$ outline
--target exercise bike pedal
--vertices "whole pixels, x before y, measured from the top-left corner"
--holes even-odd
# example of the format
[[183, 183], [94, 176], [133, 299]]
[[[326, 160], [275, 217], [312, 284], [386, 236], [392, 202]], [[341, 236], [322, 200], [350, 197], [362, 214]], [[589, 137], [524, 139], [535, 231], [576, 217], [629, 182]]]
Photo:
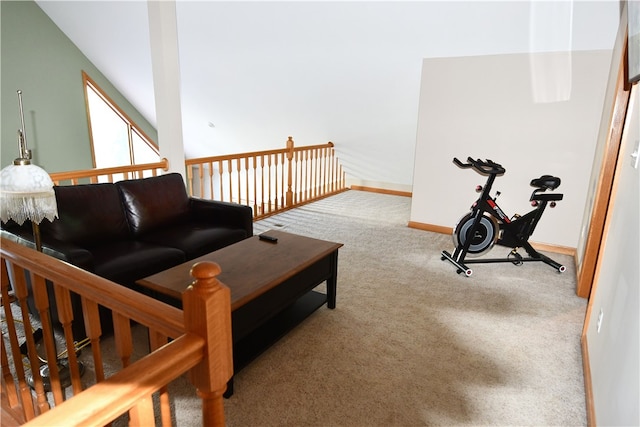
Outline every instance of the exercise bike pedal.
[[[513, 264], [517, 266], [521, 266], [524, 264], [523, 257], [516, 251], [518, 250], [514, 248], [509, 254], [507, 257], [511, 262]], [[514, 259], [510, 259], [513, 255]]]

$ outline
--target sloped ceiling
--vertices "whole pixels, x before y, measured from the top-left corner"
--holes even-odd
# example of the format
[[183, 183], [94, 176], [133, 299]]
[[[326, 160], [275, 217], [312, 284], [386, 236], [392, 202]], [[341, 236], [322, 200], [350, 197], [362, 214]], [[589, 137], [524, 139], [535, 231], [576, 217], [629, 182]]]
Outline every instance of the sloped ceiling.
[[[561, 1], [557, 2], [523, 1], [302, 2], [184, 1], [176, 1], [181, 77], [181, 92], [185, 154], [192, 157], [283, 147], [288, 135], [292, 135], [298, 146], [333, 141], [348, 174], [362, 180], [411, 186], [422, 58], [518, 53], [537, 51], [611, 49], [619, 21], [617, 1]], [[40, 1], [36, 3], [153, 125], [155, 114], [147, 6], [145, 1]]]

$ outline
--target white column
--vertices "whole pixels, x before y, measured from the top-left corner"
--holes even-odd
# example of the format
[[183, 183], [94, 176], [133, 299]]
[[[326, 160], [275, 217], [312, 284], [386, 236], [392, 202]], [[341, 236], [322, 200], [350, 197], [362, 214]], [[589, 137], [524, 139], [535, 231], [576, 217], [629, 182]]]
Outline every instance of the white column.
[[170, 172], [177, 172], [182, 174], [186, 180], [184, 163], [185, 159], [183, 139], [180, 88], [180, 69], [178, 43], [176, 7], [175, 1], [161, 0], [147, 0], [149, 22], [150, 42], [157, 123], [158, 141], [161, 157], [168, 159]]

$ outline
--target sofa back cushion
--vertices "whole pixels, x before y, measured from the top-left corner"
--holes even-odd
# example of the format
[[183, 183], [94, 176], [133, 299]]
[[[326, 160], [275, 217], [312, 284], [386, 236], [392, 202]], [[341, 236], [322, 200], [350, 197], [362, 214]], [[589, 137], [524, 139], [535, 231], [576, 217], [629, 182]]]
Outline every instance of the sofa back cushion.
[[189, 198], [187, 194], [182, 176], [176, 172], [159, 176], [147, 178], [121, 181], [115, 184], [119, 190], [126, 215], [133, 234], [137, 236], [166, 225], [186, 222], [189, 218]]
[[111, 183], [101, 183], [99, 184], [85, 184], [54, 187], [57, 202], [58, 216], [53, 222], [43, 221], [40, 225], [42, 232], [64, 242], [69, 242], [88, 247], [107, 241], [121, 240], [130, 236], [126, 217], [124, 213], [117, 188]]

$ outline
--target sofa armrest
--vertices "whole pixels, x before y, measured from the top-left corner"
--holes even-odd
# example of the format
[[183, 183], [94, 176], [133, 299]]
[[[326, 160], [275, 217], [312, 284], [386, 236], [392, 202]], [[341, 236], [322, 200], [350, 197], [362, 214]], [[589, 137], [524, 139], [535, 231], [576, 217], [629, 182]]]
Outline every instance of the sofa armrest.
[[235, 203], [209, 200], [194, 198], [190, 198], [192, 218], [216, 224], [222, 226], [244, 229], [248, 237], [253, 236], [253, 213], [251, 207]]
[[[88, 271], [93, 271], [93, 256], [90, 251], [74, 244], [61, 241], [48, 236], [41, 236], [42, 252], [46, 254], [71, 264]], [[19, 227], [3, 227], [1, 233], [2, 237], [31, 248], [35, 250], [35, 245], [32, 230], [30, 226], [23, 225]]]
[[77, 267], [90, 272], [94, 272], [94, 258], [92, 253], [88, 250], [71, 243], [64, 242], [53, 239], [43, 238], [42, 243], [42, 247], [43, 253], [69, 263]]

